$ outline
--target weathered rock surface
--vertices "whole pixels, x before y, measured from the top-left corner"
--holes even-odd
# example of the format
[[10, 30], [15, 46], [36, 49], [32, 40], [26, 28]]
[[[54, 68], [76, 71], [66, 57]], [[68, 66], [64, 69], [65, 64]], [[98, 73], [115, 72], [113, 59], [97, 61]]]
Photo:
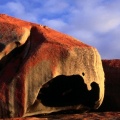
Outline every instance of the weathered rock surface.
[[39, 114], [43, 114], [65, 110], [77, 110], [84, 111], [93, 108], [98, 108], [101, 104], [103, 100], [104, 94], [104, 74], [101, 59], [99, 54], [96, 49], [81, 42], [69, 36], [56, 31], [44, 26], [27, 22], [14, 18], [10, 17], [6, 15], [0, 15], [0, 78], [0, 118], [9, 117], [14, 117], [27, 116]]
[[120, 111], [120, 59], [116, 59], [114, 60], [102, 60], [104, 70], [105, 74], [105, 96], [103, 102], [103, 103], [100, 108], [99, 111]]
[[55, 115], [43, 116], [39, 117], [41, 116], [37, 117], [30, 117], [22, 118], [18, 118], [4, 119], [7, 120], [97, 120], [95, 119], [100, 120], [119, 120], [120, 118], [120, 112], [97, 112], [99, 113], [95, 112], [91, 112], [91, 113], [75, 114], [59, 114]]

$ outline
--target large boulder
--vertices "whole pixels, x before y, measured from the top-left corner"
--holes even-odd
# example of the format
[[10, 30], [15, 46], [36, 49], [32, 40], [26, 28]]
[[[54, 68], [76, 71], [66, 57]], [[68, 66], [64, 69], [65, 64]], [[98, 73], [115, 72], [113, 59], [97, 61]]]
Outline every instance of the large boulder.
[[45, 26], [39, 25], [24, 21], [5, 15], [0, 15], [0, 117], [10, 117], [29, 116], [39, 114], [44, 114], [61, 111], [62, 110], [77, 110], [84, 111], [90, 109], [97, 109], [101, 104], [103, 100], [104, 94], [104, 74], [101, 59], [99, 54], [97, 50], [93, 47], [87, 45], [69, 36], [51, 29]]
[[114, 59], [112, 60], [102, 60], [104, 70], [105, 74], [105, 93], [104, 100], [100, 108], [99, 107], [99, 111], [120, 111], [120, 59]]

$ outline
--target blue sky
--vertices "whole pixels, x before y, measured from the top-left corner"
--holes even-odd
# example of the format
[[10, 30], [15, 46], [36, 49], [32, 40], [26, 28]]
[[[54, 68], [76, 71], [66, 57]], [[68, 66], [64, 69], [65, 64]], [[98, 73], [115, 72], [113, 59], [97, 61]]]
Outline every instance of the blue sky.
[[54, 29], [72, 36], [80, 40], [85, 43], [93, 46], [97, 48], [103, 60], [104, 59], [120, 59], [120, 0], [1, 0], [0, 3], [0, 13], [8, 14], [8, 15], [16, 17], [21, 19], [40, 24], [45, 25]]

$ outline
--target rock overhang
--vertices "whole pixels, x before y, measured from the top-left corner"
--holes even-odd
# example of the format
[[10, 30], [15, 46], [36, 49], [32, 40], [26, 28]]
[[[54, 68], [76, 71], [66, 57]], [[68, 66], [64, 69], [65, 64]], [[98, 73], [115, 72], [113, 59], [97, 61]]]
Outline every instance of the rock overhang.
[[[96, 49], [81, 42], [67, 35], [65, 35], [49, 28], [20, 20], [15, 19], [5, 15], [0, 17], [0, 18], [4, 18], [5, 22], [5, 17], [9, 18], [6, 23], [12, 25], [14, 31], [15, 30], [13, 26], [19, 28], [16, 30], [18, 35], [18, 42], [20, 37], [25, 33], [20, 29], [24, 27], [30, 30], [30, 36], [28, 36], [24, 45], [16, 48], [6, 56], [3, 59], [6, 57], [10, 59], [6, 66], [2, 71], [0, 75], [0, 81], [2, 82], [1, 87], [5, 84], [6, 86], [6, 92], [8, 92], [8, 97], [13, 96], [12, 99], [6, 100], [10, 106], [8, 110], [11, 112], [10, 116], [26, 116], [38, 114], [49, 113], [63, 110], [76, 109], [82, 109], [84, 106], [88, 108], [98, 108], [102, 102], [104, 95], [104, 74], [99, 53]], [[44, 86], [49, 86], [50, 81], [53, 81], [52, 84], [53, 85], [57, 78], [56, 86], [59, 82], [61, 77], [66, 82], [61, 82], [61, 89], [55, 94], [62, 93], [59, 95], [66, 93], [70, 93], [74, 92], [80, 89], [74, 89], [77, 84], [70, 88], [66, 89], [66, 92], [61, 93], [63, 85], [68, 83], [69, 87], [73, 85], [73, 75], [75, 79], [76, 77], [81, 79], [77, 79], [76, 83], [80, 83], [83, 84], [86, 96], [90, 96], [86, 99], [82, 94], [81, 96], [88, 101], [81, 104], [69, 105], [64, 106], [66, 107], [60, 106], [49, 106], [42, 104], [40, 98], [41, 90], [45, 90]], [[9, 70], [13, 69], [10, 75], [10, 79], [4, 75]], [[46, 99], [50, 99], [50, 94], [48, 93], [45, 95], [43, 92], [44, 96], [42, 100]], [[95, 96], [95, 98], [90, 105], [88, 104]], [[67, 98], [63, 98], [63, 100], [67, 100], [70, 96]], [[8, 86], [7, 81], [10, 81], [10, 84]], [[59, 96], [55, 98], [58, 100], [59, 103]], [[5, 93], [1, 92], [5, 98]], [[16, 109], [19, 105], [20, 110]], [[71, 96], [71, 98], [77, 96], [78, 94], [75, 96]], [[12, 57], [7, 57], [11, 54]], [[52, 92], [56, 91], [53, 88]], [[72, 82], [71, 85], [68, 80]], [[77, 98], [72, 102], [74, 103]], [[51, 86], [46, 89], [50, 89]], [[74, 90], [70, 92], [72, 88]], [[11, 53], [15, 52], [16, 54]], [[6, 80], [6, 83], [3, 81]], [[79, 97], [78, 99], [82, 100]], [[20, 32], [17, 31], [18, 29]], [[8, 89], [9, 87], [9, 93]], [[21, 91], [18, 90], [21, 89]], [[81, 89], [82, 91], [82, 86]], [[13, 108], [14, 105], [14, 110]]]

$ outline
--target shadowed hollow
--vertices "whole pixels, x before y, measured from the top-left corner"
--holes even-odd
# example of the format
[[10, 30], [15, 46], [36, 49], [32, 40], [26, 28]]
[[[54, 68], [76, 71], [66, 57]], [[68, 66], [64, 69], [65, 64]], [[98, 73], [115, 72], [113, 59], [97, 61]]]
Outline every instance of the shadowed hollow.
[[62, 107], [66, 106], [77, 105], [82, 103], [82, 104], [87, 106], [94, 107], [95, 103], [99, 98], [99, 87], [97, 83], [93, 82], [91, 84], [92, 89], [89, 91], [88, 92], [87, 86], [84, 82], [83, 78], [79, 75], [70, 75], [72, 76], [59, 75], [51, 80], [45, 84], [43, 86], [41, 89], [37, 98], [46, 106], [53, 107]]

